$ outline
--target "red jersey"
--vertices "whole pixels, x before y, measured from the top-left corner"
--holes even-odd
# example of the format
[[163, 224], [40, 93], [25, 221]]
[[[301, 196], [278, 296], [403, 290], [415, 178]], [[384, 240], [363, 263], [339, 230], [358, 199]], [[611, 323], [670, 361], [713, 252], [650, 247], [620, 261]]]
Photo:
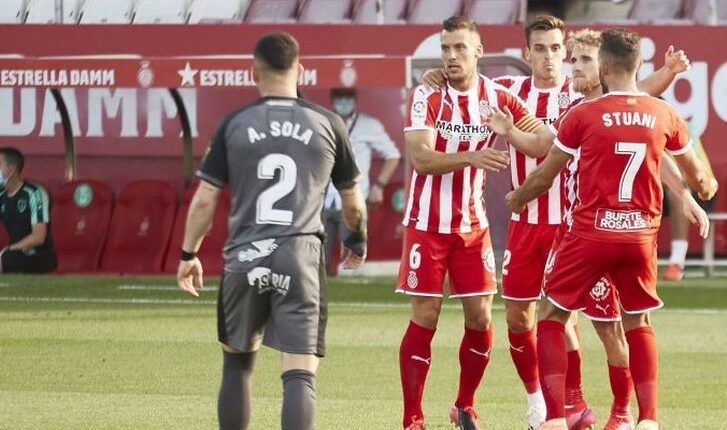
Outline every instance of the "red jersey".
[[[506, 87], [510, 93], [524, 102], [530, 113], [547, 125], [552, 125], [567, 109], [573, 100], [580, 96], [573, 88], [572, 78], [568, 75], [562, 84], [553, 88], [543, 89], [535, 87], [532, 76], [503, 76], [494, 80]], [[532, 224], [559, 224], [563, 217], [563, 201], [562, 182], [563, 178], [557, 177], [548, 192], [528, 203], [524, 211], [519, 214], [513, 214], [512, 219], [516, 221], [522, 221]], [[512, 189], [516, 189], [524, 182], [526, 178], [544, 159], [530, 157], [518, 151], [510, 144], [511, 167], [510, 165]]]
[[[416, 88], [411, 99], [405, 130], [430, 130], [436, 134], [434, 150], [449, 153], [481, 150], [490, 146], [495, 138], [494, 133], [482, 123], [482, 118], [490, 114], [491, 107], [508, 107], [512, 113], [517, 127], [525, 131], [531, 131], [537, 127], [538, 121], [529, 114], [523, 103], [507, 92], [505, 88], [483, 76], [479, 76], [477, 85], [467, 92], [460, 92], [450, 87], [439, 90], [431, 90], [422, 85]], [[413, 169], [411, 176], [403, 222], [404, 226], [414, 226], [417, 230], [442, 233], [466, 233], [487, 228], [488, 224], [484, 202], [485, 170], [467, 167], [457, 171], [441, 175], [420, 175]]]
[[573, 210], [573, 224], [570, 230], [578, 236], [591, 239], [635, 243], [652, 241], [657, 232], [660, 224], [663, 194], [659, 172], [662, 154], [665, 149], [676, 156], [690, 150], [690, 137], [685, 123], [670, 105], [644, 93], [612, 92], [593, 100], [584, 102], [570, 110], [562, 119], [555, 144], [558, 148], [574, 156], [579, 155], [574, 177], [578, 187]]

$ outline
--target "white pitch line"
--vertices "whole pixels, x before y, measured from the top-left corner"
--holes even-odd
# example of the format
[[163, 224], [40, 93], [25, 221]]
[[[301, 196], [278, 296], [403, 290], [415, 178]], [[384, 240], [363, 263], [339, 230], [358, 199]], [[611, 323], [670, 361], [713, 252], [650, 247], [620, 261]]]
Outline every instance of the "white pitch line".
[[[117, 290], [126, 290], [149, 291], [179, 291], [179, 287], [172, 285], [146, 285], [124, 284], [116, 287]], [[219, 287], [213, 286], [209, 287], [204, 287], [203, 290], [206, 291], [217, 291]]]
[[81, 297], [14, 297], [0, 296], [0, 301], [11, 302], [27, 302], [78, 303], [111, 304], [158, 304], [181, 305], [215, 305], [217, 300], [209, 300], [191, 299], [187, 300], [179, 299], [175, 300], [163, 299], [109, 299]]
[[[79, 297], [26, 297], [0, 296], [0, 302], [29, 302], [74, 303], [114, 304], [189, 305], [217, 305], [217, 300], [193, 299], [151, 299], [101, 298]], [[335, 308], [346, 308], [395, 309], [408, 309], [412, 306], [407, 303], [365, 302], [329, 302], [329, 306]], [[727, 309], [698, 308], [693, 309], [662, 309], [655, 312], [657, 313], [696, 315], [723, 315], [727, 314]], [[460, 309], [461, 305], [453, 303], [446, 303], [441, 306], [445, 309]], [[499, 305], [493, 305], [493, 310], [503, 310], [505, 306]]]

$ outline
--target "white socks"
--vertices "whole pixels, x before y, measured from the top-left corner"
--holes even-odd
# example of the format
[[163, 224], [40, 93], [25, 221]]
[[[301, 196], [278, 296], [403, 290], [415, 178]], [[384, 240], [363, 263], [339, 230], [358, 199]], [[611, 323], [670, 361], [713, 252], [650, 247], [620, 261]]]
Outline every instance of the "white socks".
[[527, 398], [528, 406], [530, 407], [534, 405], [545, 405], [543, 394], [541, 390], [539, 390], [536, 392], [531, 394], [527, 394]]
[[671, 243], [671, 253], [669, 261], [669, 264], [679, 264], [682, 268], [685, 264], [686, 256], [688, 248], [688, 241], [684, 240], [673, 240]]

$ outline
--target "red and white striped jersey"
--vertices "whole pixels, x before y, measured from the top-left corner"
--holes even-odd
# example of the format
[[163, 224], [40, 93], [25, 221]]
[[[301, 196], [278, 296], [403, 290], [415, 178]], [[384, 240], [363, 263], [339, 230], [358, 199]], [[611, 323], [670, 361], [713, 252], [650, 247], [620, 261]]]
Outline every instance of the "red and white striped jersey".
[[[572, 224], [572, 213], [574, 205], [578, 195], [578, 185], [576, 173], [578, 168], [578, 164], [580, 157], [580, 150], [578, 150], [569, 161], [564, 170], [562, 175], [563, 189], [562, 200], [563, 198], [563, 220], [569, 228]], [[571, 102], [569, 106], [551, 126], [551, 132], [557, 136], [560, 125], [566, 113], [571, 109], [585, 101], [585, 97], [579, 97]]]
[[[508, 107], [512, 113], [517, 127], [525, 131], [531, 131], [538, 126], [538, 121], [530, 114], [520, 100], [508, 93], [506, 89], [483, 76], [479, 76], [478, 84], [469, 91], [460, 92], [450, 87], [439, 90], [431, 90], [424, 86], [417, 87], [412, 95], [405, 131], [430, 130], [436, 134], [434, 150], [449, 153], [481, 150], [490, 146], [494, 140], [495, 134], [481, 122], [491, 111], [491, 107]], [[488, 228], [488, 223], [483, 196], [485, 179], [485, 170], [468, 167], [442, 175], [421, 175], [412, 170], [403, 222], [404, 226], [412, 226], [418, 230], [442, 233], [465, 233]]]
[[[524, 102], [530, 113], [543, 122], [546, 126], [552, 125], [560, 115], [565, 112], [573, 100], [581, 96], [573, 88], [571, 76], [567, 76], [561, 85], [550, 89], [542, 89], [535, 87], [531, 76], [503, 76], [493, 80], [506, 87], [510, 93]], [[526, 208], [519, 214], [513, 214], [512, 219], [516, 221], [524, 221], [530, 224], [559, 224], [563, 218], [562, 183], [563, 177], [557, 177], [549, 191], [527, 204]], [[545, 157], [537, 159], [526, 155], [516, 150], [513, 146], [509, 145], [511, 161], [510, 165], [512, 189], [517, 189], [525, 180], [528, 175], [543, 161]]]

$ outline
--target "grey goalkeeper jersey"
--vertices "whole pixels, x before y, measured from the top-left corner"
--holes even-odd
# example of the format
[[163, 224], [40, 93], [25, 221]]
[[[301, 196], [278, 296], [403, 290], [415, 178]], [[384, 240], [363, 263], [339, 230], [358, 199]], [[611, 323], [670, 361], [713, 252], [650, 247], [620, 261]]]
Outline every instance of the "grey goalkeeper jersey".
[[332, 182], [337, 189], [349, 188], [357, 182], [359, 174], [350, 145], [345, 125], [338, 115], [317, 105], [301, 99], [273, 97], [265, 97], [228, 115], [219, 127], [197, 174], [201, 179], [219, 187], [229, 186], [231, 193], [231, 210], [229, 220], [229, 237], [224, 250], [226, 269], [233, 271], [246, 263], [271, 254], [277, 247], [277, 239], [294, 235], [309, 234], [323, 236], [322, 210], [327, 183]]

